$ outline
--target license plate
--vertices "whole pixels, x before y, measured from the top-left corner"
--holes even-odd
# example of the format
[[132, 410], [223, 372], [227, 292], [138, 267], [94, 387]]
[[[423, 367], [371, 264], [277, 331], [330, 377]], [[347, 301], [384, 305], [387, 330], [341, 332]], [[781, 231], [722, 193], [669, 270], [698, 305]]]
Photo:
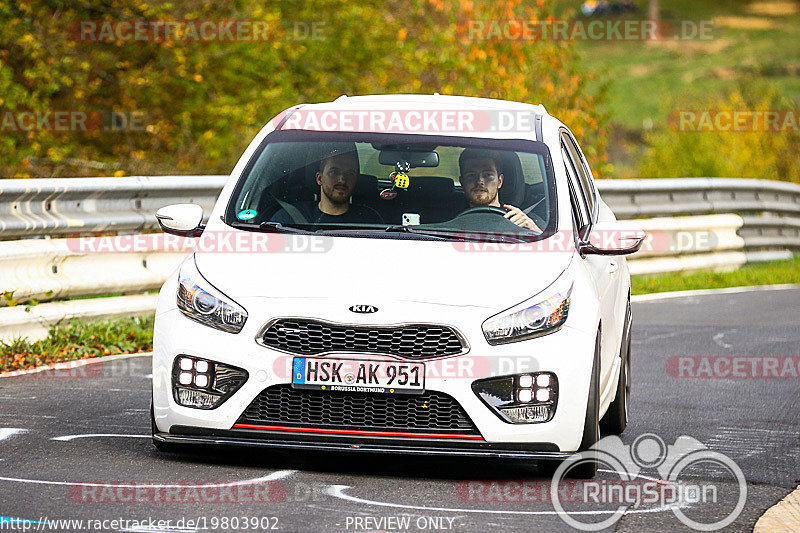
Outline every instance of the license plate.
[[388, 361], [376, 361], [349, 359], [294, 357], [293, 362], [293, 375], [292, 384], [294, 388], [334, 391], [412, 394], [424, 392], [424, 363]]

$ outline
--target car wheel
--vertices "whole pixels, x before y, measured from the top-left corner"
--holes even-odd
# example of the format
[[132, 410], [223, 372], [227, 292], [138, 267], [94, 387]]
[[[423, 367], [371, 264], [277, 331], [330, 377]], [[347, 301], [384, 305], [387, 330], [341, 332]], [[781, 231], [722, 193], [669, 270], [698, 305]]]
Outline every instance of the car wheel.
[[[586, 451], [598, 441], [600, 437], [599, 420], [599, 405], [600, 401], [599, 394], [600, 352], [600, 331], [598, 331], [596, 342], [586, 413], [582, 440], [578, 452]], [[565, 477], [576, 479], [591, 479], [597, 474], [598, 462], [591, 460], [589, 461], [583, 461], [567, 471]]]
[[629, 417], [630, 396], [631, 388], [631, 323], [630, 306], [628, 306], [627, 318], [620, 349], [621, 366], [615, 400], [610, 405], [607, 412], [601, 422], [601, 430], [604, 435], [620, 435], [626, 428]]

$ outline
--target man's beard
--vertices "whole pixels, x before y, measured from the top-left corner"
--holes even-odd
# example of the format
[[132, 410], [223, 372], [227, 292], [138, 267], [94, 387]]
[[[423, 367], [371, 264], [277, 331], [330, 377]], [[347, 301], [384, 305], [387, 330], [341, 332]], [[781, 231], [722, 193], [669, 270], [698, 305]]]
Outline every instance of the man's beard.
[[483, 206], [487, 206], [492, 204], [497, 198], [497, 191], [494, 192], [494, 195], [491, 194], [491, 191], [487, 190], [476, 193], [470, 195], [470, 202], [473, 207]]
[[335, 186], [328, 188], [323, 186], [323, 191], [330, 202], [336, 205], [343, 205], [349, 203], [350, 195], [350, 190], [338, 190]]

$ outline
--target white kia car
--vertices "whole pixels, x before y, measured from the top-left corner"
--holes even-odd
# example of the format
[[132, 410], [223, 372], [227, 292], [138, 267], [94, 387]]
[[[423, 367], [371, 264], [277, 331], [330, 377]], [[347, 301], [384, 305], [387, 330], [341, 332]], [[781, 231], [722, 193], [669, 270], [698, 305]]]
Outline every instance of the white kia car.
[[621, 433], [627, 424], [630, 386], [630, 275], [624, 256], [639, 249], [644, 233], [623, 228], [597, 192], [588, 163], [571, 131], [540, 106], [498, 100], [432, 95], [341, 97], [332, 103], [294, 106], [271, 121], [254, 139], [234, 169], [206, 223], [200, 206], [185, 203], [162, 208], [156, 216], [165, 232], [197, 238], [195, 250], [160, 290], [154, 333], [152, 430], [156, 448], [173, 451], [189, 444], [224, 444], [292, 449], [562, 459], [597, 442], [601, 433]]

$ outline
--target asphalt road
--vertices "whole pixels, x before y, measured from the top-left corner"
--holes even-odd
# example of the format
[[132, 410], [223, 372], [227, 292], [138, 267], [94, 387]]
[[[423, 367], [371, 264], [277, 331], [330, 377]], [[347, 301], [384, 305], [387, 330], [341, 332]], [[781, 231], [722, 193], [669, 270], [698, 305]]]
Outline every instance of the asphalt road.
[[[291, 455], [239, 450], [208, 455], [172, 455], [156, 452], [149, 438], [150, 357], [133, 357], [90, 364], [79, 369], [0, 379], [0, 516], [39, 522], [66, 519], [85, 521], [66, 525], [60, 530], [194, 531], [243, 529], [293, 531], [568, 531], [572, 528], [556, 514], [546, 495], [553, 468], [507, 462], [330, 454]], [[655, 434], [669, 445], [685, 434], [732, 459], [741, 469], [748, 484], [744, 509], [726, 531], [750, 531], [760, 515], [800, 484], [800, 381], [796, 375], [800, 344], [800, 289], [677, 298], [634, 304], [632, 420], [621, 440], [628, 446], [643, 434]], [[715, 488], [720, 495], [716, 503], [706, 500], [677, 507], [687, 516], [705, 524], [724, 518], [735, 504], [739, 489], [730, 472], [711, 464], [695, 464], [684, 473], [695, 485]], [[631, 507], [608, 531], [689, 531], [669, 506], [645, 503]], [[586, 503], [579, 499], [563, 504], [579, 521], [594, 522], [608, 518], [617, 505]], [[763, 378], [764, 358], [794, 356], [794, 376], [779, 358], [777, 370]], [[620, 475], [604, 468], [597, 480], [620, 480]], [[639, 482], [659, 478], [658, 471], [643, 469]], [[198, 485], [209, 485], [202, 494], [196, 491]], [[701, 359], [721, 355], [726, 359]]]

